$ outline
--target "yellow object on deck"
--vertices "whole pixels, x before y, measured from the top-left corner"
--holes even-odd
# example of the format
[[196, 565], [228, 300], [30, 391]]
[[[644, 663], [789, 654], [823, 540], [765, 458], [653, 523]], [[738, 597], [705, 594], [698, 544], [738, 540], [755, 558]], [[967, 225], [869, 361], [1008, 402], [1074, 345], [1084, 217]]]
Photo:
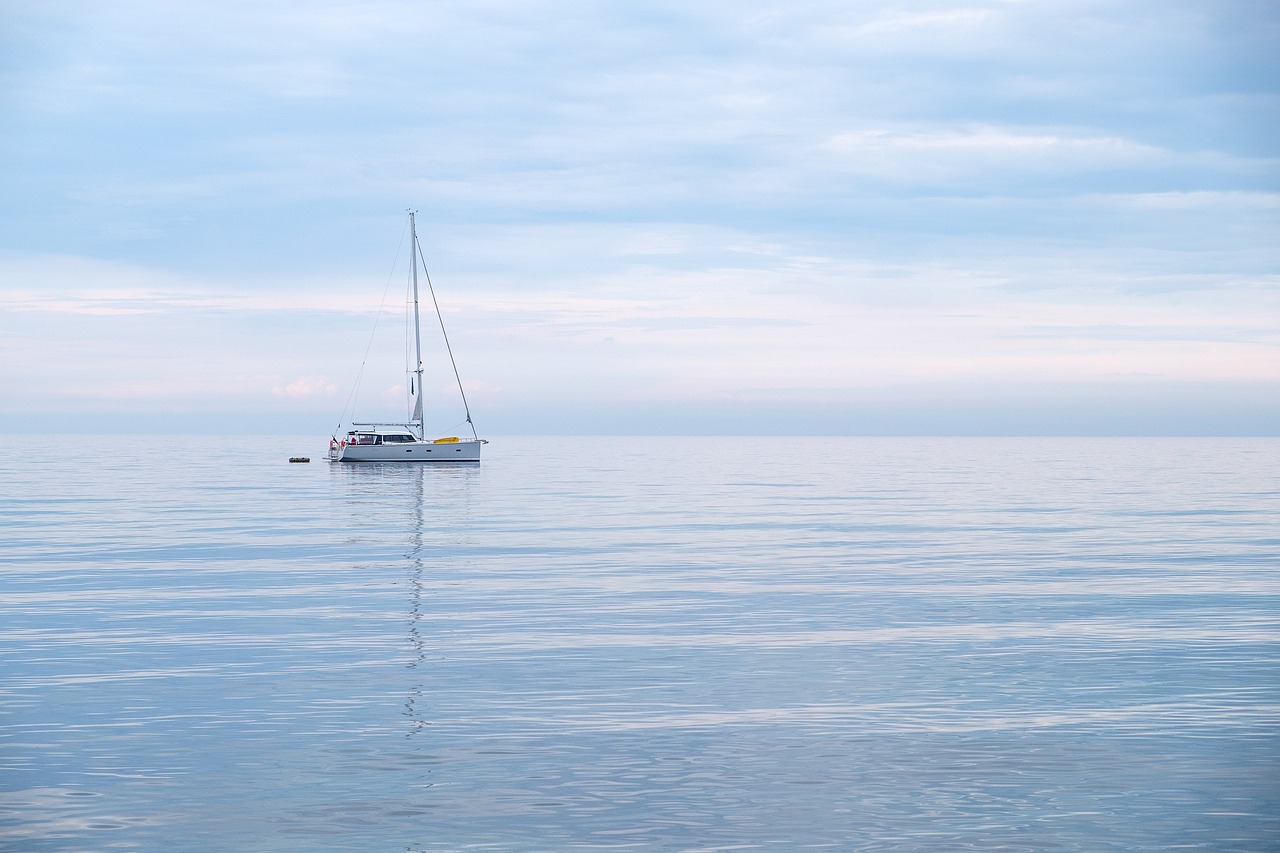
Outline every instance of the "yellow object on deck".
[[433, 443], [438, 444], [451, 443], [455, 443], [459, 442], [459, 437], [444, 437], [442, 438], [435, 439]]

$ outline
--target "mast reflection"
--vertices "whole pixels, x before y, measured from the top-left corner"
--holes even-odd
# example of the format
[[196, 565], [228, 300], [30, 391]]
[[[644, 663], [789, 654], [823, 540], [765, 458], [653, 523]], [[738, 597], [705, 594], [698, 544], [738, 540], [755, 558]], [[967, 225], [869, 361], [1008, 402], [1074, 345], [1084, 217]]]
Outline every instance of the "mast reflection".
[[384, 542], [403, 542], [403, 584], [407, 590], [406, 629], [408, 659], [405, 668], [409, 676], [401, 713], [407, 718], [406, 738], [431, 725], [428, 688], [431, 682], [428, 654], [439, 656], [447, 651], [439, 646], [440, 637], [432, 633], [432, 591], [442, 576], [470, 548], [472, 528], [472, 493], [483, 473], [479, 464], [458, 463], [447, 466], [393, 463], [332, 464], [333, 475], [341, 484], [346, 503], [362, 508], [351, 536], [361, 538], [374, 535]]

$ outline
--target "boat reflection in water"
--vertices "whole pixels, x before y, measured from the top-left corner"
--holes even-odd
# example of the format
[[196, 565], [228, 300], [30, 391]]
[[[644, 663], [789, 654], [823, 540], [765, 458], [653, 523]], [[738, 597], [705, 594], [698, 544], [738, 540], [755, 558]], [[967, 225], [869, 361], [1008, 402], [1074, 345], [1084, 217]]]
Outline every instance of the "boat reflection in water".
[[372, 462], [358, 465], [331, 466], [333, 480], [350, 504], [357, 504], [368, 510], [350, 517], [351, 536], [360, 540], [373, 539], [390, 546], [381, 559], [402, 564], [391, 573], [406, 590], [394, 614], [396, 621], [403, 617], [406, 625], [397, 646], [404, 642], [404, 677], [396, 689], [402, 699], [406, 738], [432, 725], [433, 710], [428, 704], [434, 677], [427, 663], [445, 653], [436, 636], [433, 640], [431, 619], [441, 619], [438, 599], [433, 612], [432, 597], [459, 554], [472, 546], [471, 524], [474, 492], [483, 473], [478, 465], [441, 466]]

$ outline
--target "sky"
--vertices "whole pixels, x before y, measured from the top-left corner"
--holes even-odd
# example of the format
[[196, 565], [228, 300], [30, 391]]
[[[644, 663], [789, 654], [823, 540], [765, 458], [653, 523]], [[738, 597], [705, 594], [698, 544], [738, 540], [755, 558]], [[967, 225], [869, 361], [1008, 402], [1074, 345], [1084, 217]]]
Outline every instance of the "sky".
[[[339, 421], [403, 415], [405, 210], [416, 209], [421, 242], [477, 428], [491, 434], [1280, 435], [1280, 6], [1269, 0], [825, 0], [668, 2], [169, 0], [0, 2], [0, 411], [9, 432], [330, 433]], [[437, 342], [426, 344], [429, 430], [456, 431], [463, 416]]]

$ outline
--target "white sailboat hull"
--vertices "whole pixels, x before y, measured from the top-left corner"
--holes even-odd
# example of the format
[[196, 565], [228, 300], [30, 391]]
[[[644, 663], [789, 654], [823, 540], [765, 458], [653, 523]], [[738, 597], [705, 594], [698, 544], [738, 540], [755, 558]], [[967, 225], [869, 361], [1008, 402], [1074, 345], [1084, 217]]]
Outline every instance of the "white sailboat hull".
[[446, 443], [420, 442], [374, 445], [341, 445], [330, 449], [330, 460], [338, 462], [418, 462], [437, 463], [480, 462], [482, 440], [472, 440]]

